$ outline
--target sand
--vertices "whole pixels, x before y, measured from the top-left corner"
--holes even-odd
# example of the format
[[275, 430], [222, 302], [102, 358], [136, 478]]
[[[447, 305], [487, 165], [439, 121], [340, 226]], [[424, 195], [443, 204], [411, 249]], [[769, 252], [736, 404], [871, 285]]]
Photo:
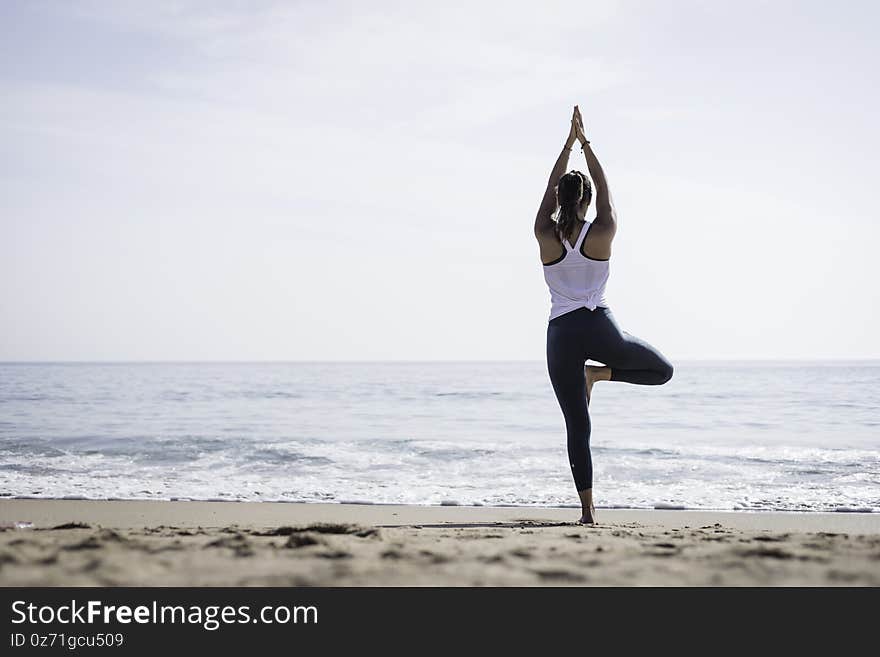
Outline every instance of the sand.
[[[775, 586], [880, 585], [880, 514], [599, 510], [601, 524], [589, 528], [575, 523], [576, 508], [401, 506], [390, 505], [48, 500], [0, 500], [0, 586], [548, 586], [572, 585], [655, 586]], [[9, 528], [16, 520], [34, 523], [30, 529]]]

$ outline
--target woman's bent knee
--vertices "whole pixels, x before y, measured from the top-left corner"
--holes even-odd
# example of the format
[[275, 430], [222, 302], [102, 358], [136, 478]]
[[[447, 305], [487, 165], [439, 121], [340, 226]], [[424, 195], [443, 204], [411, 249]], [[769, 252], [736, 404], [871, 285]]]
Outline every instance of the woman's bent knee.
[[661, 370], [661, 375], [662, 379], [659, 383], [664, 384], [672, 378], [674, 371], [673, 365], [667, 361]]

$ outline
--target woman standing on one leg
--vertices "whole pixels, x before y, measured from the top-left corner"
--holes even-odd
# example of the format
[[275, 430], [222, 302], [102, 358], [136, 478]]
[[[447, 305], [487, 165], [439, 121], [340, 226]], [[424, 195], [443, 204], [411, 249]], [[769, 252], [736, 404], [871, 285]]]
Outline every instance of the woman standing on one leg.
[[[569, 135], [553, 169], [535, 221], [535, 235], [538, 241], [545, 279], [551, 293], [551, 308], [547, 330], [547, 362], [550, 379], [565, 420], [570, 465], [582, 507], [581, 523], [593, 524], [597, 521], [592, 499], [592, 464], [589, 443], [591, 429], [588, 406], [594, 382], [601, 380], [619, 381], [647, 385], [662, 385], [672, 377], [673, 366], [658, 350], [646, 342], [620, 329], [605, 299], [604, 290], [608, 279], [612, 240], [616, 232], [617, 220], [604, 172], [585, 137], [579, 108], [575, 106]], [[592, 184], [581, 171], [566, 172], [570, 149], [579, 140], [596, 190], [596, 219], [589, 223], [584, 219], [592, 197]], [[606, 365], [584, 367], [588, 358]]]

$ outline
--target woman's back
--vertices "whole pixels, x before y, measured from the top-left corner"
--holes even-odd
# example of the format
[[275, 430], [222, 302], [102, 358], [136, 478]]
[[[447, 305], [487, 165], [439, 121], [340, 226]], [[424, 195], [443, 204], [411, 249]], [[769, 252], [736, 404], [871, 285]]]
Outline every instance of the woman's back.
[[591, 258], [583, 253], [583, 244], [593, 222], [585, 222], [573, 247], [565, 239], [562, 243], [566, 251], [555, 261], [543, 264], [544, 276], [551, 295], [551, 306], [549, 320], [581, 307], [586, 307], [591, 310], [599, 306], [608, 307], [605, 295], [605, 288], [610, 273], [609, 260], [600, 260]]

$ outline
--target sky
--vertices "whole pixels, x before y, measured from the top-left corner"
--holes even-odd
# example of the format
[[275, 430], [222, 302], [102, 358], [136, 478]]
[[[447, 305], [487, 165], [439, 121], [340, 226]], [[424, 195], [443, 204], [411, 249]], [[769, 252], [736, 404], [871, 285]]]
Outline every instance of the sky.
[[[880, 268], [876, 189], [880, 87], [876, 83], [878, 2], [664, 2], [63, 2], [6, 0], [0, 6], [0, 360], [544, 360], [550, 302], [532, 226], [550, 171], [566, 136], [573, 104], [579, 104], [592, 145], [606, 171], [619, 218], [606, 297], [621, 327], [656, 346], [670, 359], [859, 359], [880, 357]], [[587, 171], [583, 156], [575, 149], [568, 168]]]

